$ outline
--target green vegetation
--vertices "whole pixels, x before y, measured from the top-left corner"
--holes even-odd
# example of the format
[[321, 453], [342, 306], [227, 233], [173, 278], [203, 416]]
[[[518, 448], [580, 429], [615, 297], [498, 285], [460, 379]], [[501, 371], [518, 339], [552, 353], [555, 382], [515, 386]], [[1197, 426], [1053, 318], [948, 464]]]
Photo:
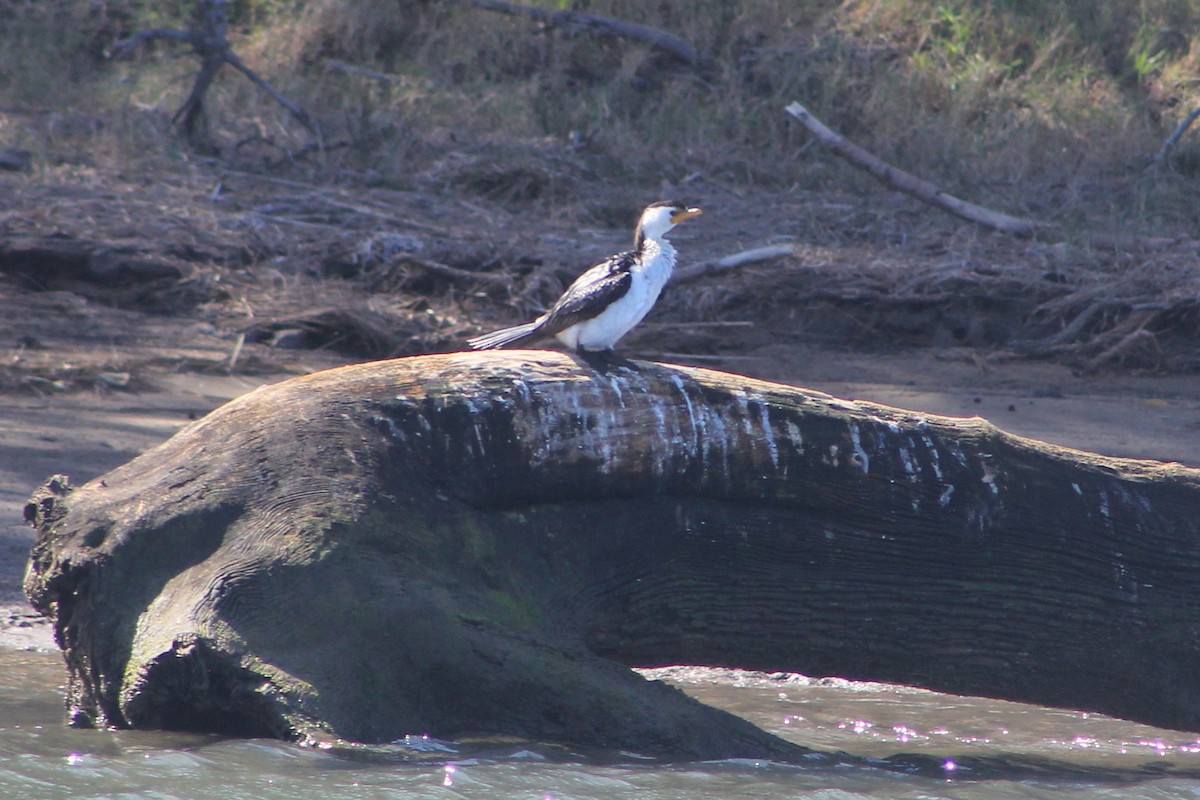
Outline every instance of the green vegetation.
[[[329, 140], [345, 145], [302, 168], [403, 187], [452, 149], [498, 148], [517, 163], [537, 162], [555, 152], [590, 179], [673, 181], [702, 168], [713, 178], [769, 186], [867, 185], [844, 170], [815, 169], [805, 134], [780, 109], [798, 99], [828, 124], [888, 160], [988, 204], [1059, 221], [1136, 212], [1140, 224], [1167, 230], [1195, 224], [1185, 186], [1200, 169], [1200, 148], [1193, 134], [1180, 141], [1171, 175], [1152, 183], [1132, 178], [1181, 118], [1195, 106], [1200, 49], [1200, 5], [1184, 0], [1106, 0], [1089, 4], [1044, 0], [762, 0], [746, 3], [705, 0], [540, 2], [651, 25], [682, 36], [712, 60], [708, 70], [694, 71], [642, 44], [539, 27], [530, 21], [434, 0], [238, 0], [230, 4], [231, 38], [243, 59], [315, 116]], [[95, 116], [88, 136], [116, 137], [88, 147], [137, 160], [183, 146], [166, 133], [165, 119], [184, 101], [196, 63], [177, 44], [157, 43], [120, 62], [104, 55], [114, 42], [146, 26], [186, 26], [189, 17], [143, 0], [89, 4], [64, 2], [7, 3], [0, 44], [0, 95], [4, 106]], [[210, 131], [225, 154], [237, 143], [270, 141], [272, 159], [303, 144], [306, 133], [250, 83], [227, 68], [209, 93]], [[56, 136], [10, 133], [8, 145], [40, 150], [43, 159], [65, 158], [66, 144]], [[561, 201], [562, 193], [532, 191], [501, 199]], [[1116, 192], [1110, 182], [1129, 178]]]

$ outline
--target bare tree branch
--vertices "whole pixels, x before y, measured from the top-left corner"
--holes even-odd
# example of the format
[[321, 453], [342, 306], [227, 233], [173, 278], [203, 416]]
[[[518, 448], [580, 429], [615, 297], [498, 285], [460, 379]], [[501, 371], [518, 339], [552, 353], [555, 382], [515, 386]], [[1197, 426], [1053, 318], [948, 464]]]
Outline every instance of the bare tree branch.
[[610, 17], [566, 10], [552, 11], [544, 8], [499, 0], [448, 0], [456, 3], [512, 16], [524, 16], [551, 28], [585, 30], [598, 35], [606, 35], [646, 43], [670, 55], [692, 67], [702, 67], [706, 61], [687, 40], [659, 29]]
[[226, 48], [223, 54], [224, 60], [247, 77], [252, 82], [268, 93], [279, 105], [288, 110], [299, 123], [316, 136], [320, 136], [319, 130], [306, 111], [297, 104], [288, 99], [271, 84], [252, 70], [230, 49]]
[[784, 109], [799, 121], [828, 149], [854, 166], [867, 172], [888, 186], [971, 222], [996, 230], [1022, 237], [1058, 233], [1058, 227], [1051, 224], [1012, 216], [965, 201], [949, 194], [933, 184], [885, 162], [827, 127], [798, 102], [794, 102]]
[[321, 136], [319, 129], [304, 109], [287, 98], [267, 81], [247, 66], [233, 50], [228, 41], [226, 8], [229, 0], [198, 0], [199, 16], [197, 27], [187, 30], [156, 28], [141, 31], [114, 46], [112, 56], [123, 57], [149, 41], [165, 39], [190, 45], [202, 62], [188, 97], [173, 118], [189, 137], [193, 136], [202, 115], [204, 96], [222, 66], [227, 63], [242, 73], [250, 80], [265, 91], [284, 108], [307, 130], [320, 140]]

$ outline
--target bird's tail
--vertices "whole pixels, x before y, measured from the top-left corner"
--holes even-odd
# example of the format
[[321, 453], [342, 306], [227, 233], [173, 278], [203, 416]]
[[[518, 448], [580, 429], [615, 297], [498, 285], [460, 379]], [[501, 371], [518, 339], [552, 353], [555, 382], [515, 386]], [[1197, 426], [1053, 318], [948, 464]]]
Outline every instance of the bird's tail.
[[473, 349], [479, 350], [499, 348], [507, 345], [524, 343], [540, 336], [542, 321], [538, 319], [531, 322], [499, 330], [473, 338], [468, 340], [468, 345]]

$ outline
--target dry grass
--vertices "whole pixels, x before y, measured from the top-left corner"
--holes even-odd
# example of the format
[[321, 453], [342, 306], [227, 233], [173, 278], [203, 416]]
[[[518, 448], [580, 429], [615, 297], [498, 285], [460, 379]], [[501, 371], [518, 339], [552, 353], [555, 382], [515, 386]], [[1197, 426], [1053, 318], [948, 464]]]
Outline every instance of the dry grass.
[[[187, 19], [154, 17], [150, 3], [0, 2], [12, 22], [0, 36], [0, 146], [34, 150], [34, 172], [0, 208], [0, 231], [7, 237], [59, 232], [97, 243], [122, 243], [182, 264], [190, 306], [225, 333], [301, 330], [322, 343], [364, 356], [453, 346], [464, 333], [533, 313], [595, 257], [611, 251], [648, 195], [693, 196], [712, 211], [686, 240], [693, 258], [716, 257], [782, 234], [803, 244], [798, 258], [674, 291], [657, 319], [685, 323], [755, 318], [754, 328], [680, 328], [671, 349], [699, 353], [768, 335], [807, 337], [823, 343], [956, 343], [987, 350], [1071, 359], [1085, 368], [1197, 369], [1197, 222], [1194, 181], [1200, 169], [1196, 135], [1185, 136], [1168, 171], [1143, 174], [1142, 163], [1196, 102], [1200, 12], [1182, 0], [1114, 0], [1092, 5], [954, 0], [760, 2], [591, 0], [586, 9], [660, 27], [689, 39], [712, 63], [698, 72], [630, 42], [540, 30], [529, 22], [435, 1], [248, 0], [233, 4], [233, 44], [245, 61], [315, 116], [326, 136], [324, 149], [258, 89], [228, 68], [210, 91], [207, 120], [216, 151], [202, 156], [180, 139], [169, 120], [188, 92], [196, 61], [160, 44], [118, 63], [103, 56], [110, 44], [147, 25], [183, 25]], [[1011, 242], [916, 208], [816, 150], [781, 108], [794, 98], [875, 153], [979, 203], [1060, 223], [1075, 234], [1072, 243]], [[366, 292], [372, 317], [347, 317]], [[400, 339], [383, 336], [381, 319], [395, 323]], [[1112, 232], [1135, 244], [1113, 248]]]
[[[796, 184], [874, 188], [839, 169], [833, 173], [799, 152], [807, 140], [780, 110], [797, 98], [840, 130], [887, 159], [984, 202], [1078, 226], [1099, 218], [1162, 234], [1192, 228], [1197, 220], [1187, 184], [1200, 164], [1200, 148], [1186, 138], [1174, 162], [1179, 174], [1141, 182], [1136, 172], [1177, 120], [1197, 102], [1195, 88], [1200, 10], [1179, 0], [1117, 0], [1084, 6], [932, 0], [730, 4], [713, 0], [644, 4], [618, 0], [594, 0], [586, 9], [661, 27], [683, 36], [713, 58], [713, 69], [698, 75], [643, 47], [620, 41], [539, 31], [526, 21], [438, 3], [314, 2], [294, 14], [271, 17], [248, 35], [244, 46], [295, 96], [311, 98], [332, 137], [345, 136], [356, 145], [334, 156], [328, 168], [366, 171], [389, 185], [407, 185], [414, 165], [453, 149], [470, 152], [497, 142], [526, 142], [535, 161], [552, 152], [587, 167], [587, 178], [647, 185], [678, 182], [698, 170], [723, 181], [783, 189]], [[491, 197], [552, 207], [575, 194], [575, 188], [503, 191], [483, 180], [479, 191]], [[388, 77], [379, 81], [330, 69], [328, 58], [367, 67]], [[237, 86], [224, 102], [254, 107], [252, 87]], [[221, 106], [223, 119], [243, 118], [233, 106]]]
[[[288, 165], [306, 134], [256, 88], [228, 69], [211, 91], [209, 118], [224, 156], [396, 187], [413, 187], [427, 167], [454, 152], [481, 152], [500, 140], [518, 161], [536, 162], [551, 154], [584, 167], [583, 178], [655, 185], [703, 171], [717, 179], [782, 189], [795, 184], [870, 186], [840, 170], [831, 173], [801, 149], [808, 139], [780, 110], [796, 98], [837, 129], [889, 160], [984, 202], [1069, 223], [1125, 213], [1128, 222], [1158, 232], [1196, 224], [1177, 179], [1141, 182], [1132, 177], [1177, 121], [1197, 103], [1195, 77], [1200, 58], [1200, 9], [1182, 0], [1111, 0], [1095, 4], [984, 2], [977, 0], [765, 0], [747, 5], [705, 0], [635, 3], [628, 0], [591, 0], [586, 10], [660, 27], [686, 38], [711, 59], [712, 69], [696, 73], [645, 47], [623, 41], [539, 30], [531, 23], [453, 4], [390, 0], [275, 2], [249, 0], [234, 4], [234, 45], [249, 63], [318, 118], [328, 141], [343, 145]], [[91, 135], [98, 147], [135, 158], [173, 145], [146, 141], [144, 116], [154, 113], [155, 136], [186, 93], [194, 63], [164, 44], [142, 52], [134, 62], [109, 63], [102, 55], [115, 40], [149, 24], [186, 24], [131, 0], [101, 5], [9, 2], [14, 20], [0, 57], [0, 92], [17, 106], [58, 98], [50, 112], [102, 116], [104, 129]], [[480, 194], [547, 208], [569, 200], [578, 187], [535, 177], [528, 163], [511, 190], [481, 179]], [[1200, 166], [1200, 148], [1188, 136], [1173, 162], [1186, 182]]]

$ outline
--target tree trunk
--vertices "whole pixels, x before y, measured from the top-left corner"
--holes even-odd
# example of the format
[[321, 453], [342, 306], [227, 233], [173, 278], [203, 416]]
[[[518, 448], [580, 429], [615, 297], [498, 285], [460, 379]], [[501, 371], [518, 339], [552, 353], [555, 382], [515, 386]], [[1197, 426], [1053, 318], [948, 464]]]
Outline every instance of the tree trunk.
[[74, 491], [59, 477], [35, 494], [26, 512], [40, 530], [25, 585], [35, 607], [53, 618], [70, 672], [69, 707], [77, 724], [201, 729], [297, 738], [387, 742], [415, 732], [448, 738], [500, 734], [688, 758], [801, 756], [803, 751], [624, 668], [688, 663], [838, 675], [1097, 711], [1168, 727], [1200, 731], [1200, 472], [1179, 465], [1108, 458], [1014, 437], [981, 420], [932, 417], [717, 372], [657, 364], [594, 373], [562, 353], [514, 351], [416, 357], [341, 368], [266, 387], [231, 402], [130, 463]]

